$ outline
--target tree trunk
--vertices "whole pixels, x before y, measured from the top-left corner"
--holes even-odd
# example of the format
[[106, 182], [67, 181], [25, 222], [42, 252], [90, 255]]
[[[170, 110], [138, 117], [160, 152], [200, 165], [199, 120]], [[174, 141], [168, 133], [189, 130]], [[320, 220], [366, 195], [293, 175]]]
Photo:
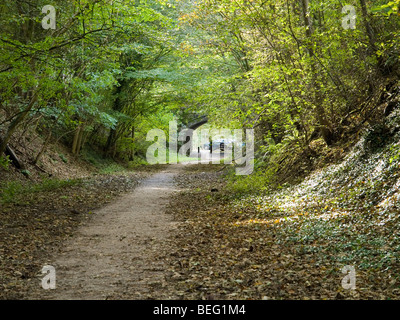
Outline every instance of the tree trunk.
[[[320, 130], [323, 137], [328, 146], [332, 145], [334, 140], [334, 136], [330, 127], [330, 123], [326, 118], [325, 111], [323, 105], [323, 99], [317, 77], [318, 75], [317, 67], [315, 59], [315, 53], [312, 47], [312, 42], [307, 47], [308, 52], [311, 59], [311, 72], [313, 76], [314, 98], [315, 99], [316, 115]], [[306, 29], [306, 35], [311, 42], [313, 33], [313, 29], [310, 11], [309, 4], [309, 0], [301, 0], [303, 15], [304, 22]]]
[[77, 154], [77, 150], [79, 138], [79, 136], [81, 128], [81, 124], [79, 124], [79, 126], [77, 128], [75, 132], [72, 148], [72, 154], [75, 155]]
[[129, 157], [130, 161], [133, 161], [134, 159], [134, 151], [135, 153], [134, 146], [134, 142], [135, 132], [135, 128], [133, 125], [131, 132], [132, 144], [130, 158]]
[[8, 142], [9, 142], [12, 136], [15, 132], [18, 127], [18, 125], [22, 122], [32, 109], [37, 100], [38, 95], [37, 90], [33, 95], [29, 104], [24, 111], [17, 116], [11, 123], [4, 138], [0, 142], [0, 155], [4, 153], [6, 151]]
[[[21, 169], [20, 170], [25, 168], [25, 166], [19, 159], [13, 150], [7, 144], [6, 147], [4, 154], [10, 158], [8, 159], [12, 161], [11, 162], [17, 169]], [[0, 136], [0, 144], [3, 143], [3, 140]], [[3, 154], [0, 154], [0, 158], [2, 155]]]
[[365, 0], [359, 0], [361, 8], [364, 26], [368, 37], [371, 51], [375, 53], [376, 51], [376, 44], [375, 46], [376, 41], [375, 34], [374, 30], [369, 21], [369, 17], [367, 8]]
[[106, 156], [114, 154], [115, 147], [117, 138], [116, 140], [117, 133], [115, 129], [110, 129], [110, 132], [107, 141], [104, 154]]
[[47, 148], [50, 142], [52, 136], [52, 132], [50, 132], [47, 137], [40, 151], [36, 157], [33, 163], [35, 166], [38, 163], [43, 154]]
[[377, 54], [378, 49], [377, 48], [376, 44], [377, 40], [376, 36], [376, 32], [374, 28], [370, 22], [370, 17], [365, 0], [359, 0], [359, 1], [361, 8], [363, 20], [364, 27], [369, 41], [369, 51], [371, 52], [371, 56], [375, 55], [377, 59], [377, 68], [381, 76], [387, 76], [392, 71], [390, 67], [389, 68], [385, 66], [385, 60], [383, 56]]
[[76, 149], [76, 155], [78, 155], [80, 153], [82, 146], [83, 141], [84, 129], [83, 125], [81, 125], [80, 128], [78, 136], [78, 139]]
[[[110, 155], [115, 156], [116, 152], [116, 145], [118, 138], [117, 132], [118, 124], [117, 124], [115, 129], [110, 129], [110, 131], [105, 148], [104, 152], [105, 156]], [[119, 112], [121, 112], [122, 108], [121, 98], [120, 96], [125, 85], [125, 80], [120, 80], [119, 82], [119, 86], [115, 88], [115, 93], [116, 97], [113, 106], [113, 110]]]

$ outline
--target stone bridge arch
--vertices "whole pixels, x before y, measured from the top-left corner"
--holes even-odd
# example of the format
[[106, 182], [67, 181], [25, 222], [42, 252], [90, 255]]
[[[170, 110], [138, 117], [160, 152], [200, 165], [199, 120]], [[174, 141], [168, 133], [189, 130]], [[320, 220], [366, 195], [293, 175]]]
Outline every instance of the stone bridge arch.
[[187, 126], [187, 129], [195, 130], [207, 123], [209, 122], [208, 116], [204, 116], [199, 119], [197, 119], [193, 122]]

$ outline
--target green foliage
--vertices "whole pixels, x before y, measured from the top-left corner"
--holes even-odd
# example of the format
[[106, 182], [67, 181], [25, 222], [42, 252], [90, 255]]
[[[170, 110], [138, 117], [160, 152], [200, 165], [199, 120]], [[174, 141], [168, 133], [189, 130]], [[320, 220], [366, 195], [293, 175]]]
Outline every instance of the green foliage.
[[60, 180], [56, 179], [45, 179], [39, 183], [29, 184], [23, 184], [18, 181], [12, 181], [4, 183], [0, 186], [0, 203], [6, 204], [7, 203], [19, 203], [23, 200], [25, 195], [37, 193], [53, 191], [62, 188], [70, 187], [78, 184], [81, 181], [78, 179]]
[[123, 172], [127, 170], [128, 169], [124, 166], [114, 162], [108, 164], [100, 168], [99, 169], [99, 173], [102, 174], [110, 174]]
[[[279, 143], [286, 137], [291, 137], [292, 141], [306, 147], [315, 128], [324, 128], [323, 138], [329, 145], [340, 138], [340, 134], [344, 129], [342, 119], [350, 114], [346, 119], [359, 124], [364, 120], [359, 116], [360, 102], [368, 100], [371, 90], [381, 90], [378, 72], [394, 72], [398, 66], [398, 37], [394, 38], [399, 26], [399, 19], [385, 19], [380, 16], [364, 17], [359, 1], [352, 1], [346, 4], [354, 5], [357, 13], [356, 30], [342, 28], [342, 21], [345, 16], [341, 12], [343, 4], [333, 0], [309, 1], [311, 25], [309, 34], [303, 13], [302, 2], [274, 1], [220, 1], [202, 0], [182, 15], [180, 20], [196, 29], [197, 34], [190, 38], [193, 53], [197, 66], [203, 64], [210, 66], [210, 58], [220, 62], [219, 70], [209, 78], [206, 71], [202, 70], [202, 90], [193, 93], [192, 100], [204, 110], [219, 122], [230, 122], [235, 121], [235, 125], [250, 124], [258, 128], [259, 140], [270, 136]], [[363, 19], [371, 20], [374, 25], [365, 27]], [[368, 39], [371, 27], [376, 37]]]
[[103, 174], [109, 174], [119, 172], [123, 172], [127, 170], [127, 168], [121, 164], [117, 163], [113, 160], [109, 158], [105, 158], [95, 150], [90, 148], [85, 148], [82, 153], [82, 158], [90, 163], [97, 169], [98, 173]]
[[66, 155], [60, 153], [59, 156], [61, 160], [65, 163], [68, 163], [68, 159], [64, 156]]
[[383, 9], [396, 14], [399, 0], [370, 2], [352, 0], [348, 4], [355, 6], [357, 13], [356, 30], [342, 28], [342, 4], [335, 0], [283, 1], [246, 0], [150, 1], [75, 1], [58, 0], [53, 3], [57, 11], [57, 30], [44, 30], [41, 26], [43, 0], [32, 0], [25, 2], [6, 0], [0, 6], [0, 57], [0, 122], [8, 140], [29, 117], [38, 119], [40, 127], [59, 132], [77, 155], [86, 143], [94, 144], [108, 156], [129, 160], [143, 156], [148, 145], [145, 138], [148, 130], [156, 128], [164, 129], [172, 118], [186, 124], [195, 116], [208, 115], [211, 124], [217, 127], [256, 128], [258, 145], [268, 159], [274, 152], [261, 149], [268, 139], [274, 139], [275, 145], [290, 144], [295, 147], [307, 148], [314, 133], [321, 136], [329, 146], [341, 139], [349, 128], [362, 127], [375, 106], [376, 99], [399, 70], [399, 19], [394, 15], [381, 14]]
[[[135, 1], [113, 2], [102, 0], [94, 2], [90, 1], [72, 1], [58, 0], [52, 3], [56, 8], [57, 16], [57, 30], [43, 30], [40, 23], [43, 16], [41, 9], [46, 3], [40, 0], [33, 0], [28, 3], [22, 3], [6, 0], [0, 7], [1, 26], [0, 37], [0, 54], [2, 58], [0, 62], [0, 93], [3, 101], [0, 110], [0, 120], [4, 120], [7, 113], [9, 120], [3, 123], [6, 133], [11, 136], [16, 127], [29, 116], [43, 117], [40, 125], [67, 132], [72, 132], [79, 128], [84, 134], [80, 139], [77, 147], [78, 153], [89, 136], [95, 129], [96, 142], [107, 142], [107, 135], [113, 136], [106, 148], [111, 148], [129, 132], [131, 128], [140, 124], [145, 117], [158, 109], [158, 97], [154, 98], [151, 90], [156, 82], [178, 81], [179, 76], [176, 72], [165, 70], [162, 58], [172, 50], [173, 46], [169, 32], [175, 25], [172, 19], [168, 17], [171, 11], [169, 4], [158, 1]], [[15, 121], [11, 121], [22, 111], [27, 111]], [[75, 137], [69, 133], [67, 137], [71, 144]]]
[[3, 203], [9, 203], [14, 202], [17, 194], [22, 194], [23, 186], [20, 182], [14, 181], [10, 181], [10, 182], [3, 184], [5, 185], [0, 186], [0, 202]]
[[254, 195], [261, 194], [269, 190], [271, 186], [274, 181], [274, 177], [276, 173], [277, 167], [276, 165], [272, 165], [267, 168], [263, 165], [258, 164], [255, 167], [254, 173], [250, 175], [246, 176], [236, 176], [235, 171], [231, 171], [229, 178], [228, 188], [233, 191], [234, 196], [240, 198], [247, 195]]
[[129, 162], [128, 167], [130, 169], [135, 169], [144, 166], [148, 165], [148, 162], [144, 159], [140, 157], [136, 157], [134, 160]]
[[20, 171], [22, 172], [21, 173], [28, 177], [31, 175], [30, 171], [25, 169]]
[[400, 14], [399, 7], [400, 9], [400, 0], [393, 0], [395, 1], [391, 1], [386, 4], [374, 7], [373, 10], [375, 12], [384, 12], [384, 13], [389, 15], [394, 14]]
[[4, 157], [0, 156], [0, 168], [2, 168], [7, 171], [9, 168], [9, 166], [11, 162], [9, 158], [9, 156]]

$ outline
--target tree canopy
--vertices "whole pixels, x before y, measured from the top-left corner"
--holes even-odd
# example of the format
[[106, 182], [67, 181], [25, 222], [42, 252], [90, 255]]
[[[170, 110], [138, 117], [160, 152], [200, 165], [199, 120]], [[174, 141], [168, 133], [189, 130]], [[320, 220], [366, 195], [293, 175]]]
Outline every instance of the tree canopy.
[[55, 12], [55, 29], [48, 27], [50, 11], [42, 9], [50, 3], [41, 0], [15, 1], [4, 0], [0, 6], [1, 27], [0, 36], [0, 118], [0, 154], [4, 152], [10, 139], [24, 125], [44, 129], [47, 133], [63, 137], [77, 155], [88, 140], [102, 149], [105, 155], [131, 159], [137, 154], [144, 154], [146, 131], [154, 127], [165, 128], [173, 118], [187, 124], [194, 116], [207, 115], [215, 125], [239, 128], [257, 128], [259, 147], [287, 143], [304, 150], [314, 138], [322, 137], [328, 146], [334, 145], [358, 130], [378, 115], [378, 107], [395, 86], [399, 73], [399, 2], [352, 0], [345, 7], [341, 1], [285, 0], [274, 1], [250, 0], [139, 0], [96, 0], [52, 1]]

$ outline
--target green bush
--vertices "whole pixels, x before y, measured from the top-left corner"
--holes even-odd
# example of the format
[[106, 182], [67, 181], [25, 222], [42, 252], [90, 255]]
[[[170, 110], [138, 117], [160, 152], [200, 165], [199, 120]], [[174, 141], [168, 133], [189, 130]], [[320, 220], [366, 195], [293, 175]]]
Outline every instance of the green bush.
[[239, 196], [250, 194], [258, 194], [266, 192], [269, 188], [274, 180], [274, 177], [276, 173], [277, 167], [272, 165], [267, 168], [256, 164], [254, 171], [251, 175], [245, 176], [236, 176], [235, 171], [230, 172], [229, 177], [228, 188], [234, 193]]
[[11, 182], [7, 182], [0, 186], [0, 203], [9, 203], [14, 201], [16, 197], [17, 194], [21, 194], [24, 187], [21, 182], [15, 181], [9, 181]]
[[59, 156], [61, 160], [65, 163], [68, 163], [68, 159], [62, 154], [60, 152]]
[[3, 169], [8, 171], [10, 163], [11, 163], [11, 159], [10, 161], [9, 156], [4, 157], [0, 156], [0, 167], [3, 168]]
[[134, 169], [141, 166], [148, 165], [148, 162], [140, 157], [135, 157], [134, 160], [129, 162], [129, 169]]

